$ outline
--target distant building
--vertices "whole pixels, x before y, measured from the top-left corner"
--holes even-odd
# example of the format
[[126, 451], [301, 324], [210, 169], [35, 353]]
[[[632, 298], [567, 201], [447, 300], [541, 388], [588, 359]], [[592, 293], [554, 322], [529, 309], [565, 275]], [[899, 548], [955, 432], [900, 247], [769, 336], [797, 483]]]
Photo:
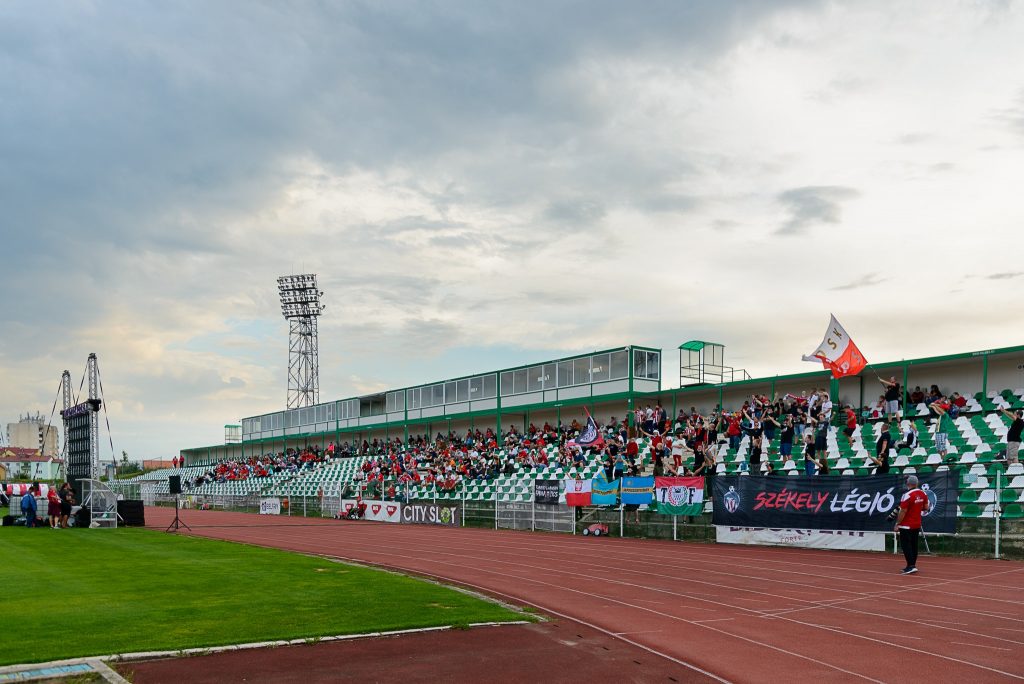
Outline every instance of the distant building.
[[154, 470], [174, 467], [171, 459], [144, 459], [142, 462], [142, 468], [145, 470]]
[[56, 425], [48, 425], [45, 417], [38, 413], [34, 415], [19, 416], [19, 423], [7, 423], [7, 442], [10, 447], [37, 450], [43, 456], [47, 458], [56, 458], [58, 454], [58, 431]]
[[6, 471], [5, 477], [9, 479], [56, 480], [60, 475], [62, 460], [42, 456], [38, 449], [31, 449], [15, 447], [0, 447], [0, 468]]

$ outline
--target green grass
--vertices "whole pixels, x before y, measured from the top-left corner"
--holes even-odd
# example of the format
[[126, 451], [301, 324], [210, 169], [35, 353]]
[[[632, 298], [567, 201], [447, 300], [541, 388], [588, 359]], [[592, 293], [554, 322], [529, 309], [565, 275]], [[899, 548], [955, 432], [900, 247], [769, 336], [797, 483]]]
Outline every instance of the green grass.
[[59, 530], [0, 527], [0, 585], [5, 588], [6, 635], [0, 642], [0, 665], [46, 661], [72, 657], [154, 650], [169, 650], [279, 639], [290, 639], [433, 626], [522, 619], [523, 615], [459, 591], [409, 577], [281, 551], [139, 529], [97, 530]]

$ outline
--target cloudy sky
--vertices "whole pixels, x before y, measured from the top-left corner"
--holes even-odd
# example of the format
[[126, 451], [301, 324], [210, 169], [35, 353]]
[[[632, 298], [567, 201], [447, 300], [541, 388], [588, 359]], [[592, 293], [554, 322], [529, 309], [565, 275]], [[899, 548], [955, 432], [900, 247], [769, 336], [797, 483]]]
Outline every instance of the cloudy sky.
[[[1018, 293], [1024, 285], [1020, 227], [1024, 218], [1024, 5], [1010, 2], [447, 2], [67, 2], [0, 3], [0, 320], [0, 423], [30, 409], [49, 414], [63, 368], [71, 369], [77, 387], [88, 352], [98, 353], [115, 445], [134, 458], [172, 456], [182, 447], [219, 443], [224, 423], [284, 406], [288, 329], [278, 310], [275, 278], [289, 272], [318, 272], [328, 306], [320, 334], [322, 400], [633, 343], [672, 349], [690, 338], [726, 343], [727, 362], [761, 375], [812, 369], [798, 359], [817, 345], [832, 311], [873, 362], [1023, 343]], [[676, 378], [675, 358], [668, 354], [664, 375]]]

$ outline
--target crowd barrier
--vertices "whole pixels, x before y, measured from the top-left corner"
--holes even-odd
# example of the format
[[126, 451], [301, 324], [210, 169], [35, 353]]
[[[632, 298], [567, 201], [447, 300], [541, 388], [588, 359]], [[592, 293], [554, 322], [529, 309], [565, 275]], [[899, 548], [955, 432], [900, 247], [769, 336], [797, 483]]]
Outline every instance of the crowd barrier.
[[[608, 536], [708, 542], [763, 544], [820, 548], [839, 548], [895, 551], [894, 534], [874, 532], [843, 533], [785, 528], [755, 528], [740, 524], [714, 526], [712, 515], [712, 502], [708, 499], [699, 515], [666, 515], [643, 505], [635, 510], [627, 506], [573, 506], [520, 501], [461, 499], [406, 499], [400, 494], [393, 499], [363, 499], [370, 506], [380, 504], [382, 513], [373, 511], [368, 517], [410, 524], [439, 524], [500, 529], [543, 531], [567, 534], [580, 534], [596, 525], [602, 526]], [[924, 529], [932, 552], [985, 557], [1024, 559], [1024, 521], [995, 518], [958, 518], [952, 534], [937, 534]], [[313, 496], [270, 497], [255, 494], [246, 496], [181, 494], [179, 500], [183, 509], [206, 509], [288, 516], [334, 518], [355, 502], [336, 491]], [[173, 506], [175, 496], [156, 493], [146, 505]], [[442, 509], [449, 512], [441, 522]], [[397, 507], [387, 514], [388, 505]], [[405, 510], [409, 519], [401, 519]]]

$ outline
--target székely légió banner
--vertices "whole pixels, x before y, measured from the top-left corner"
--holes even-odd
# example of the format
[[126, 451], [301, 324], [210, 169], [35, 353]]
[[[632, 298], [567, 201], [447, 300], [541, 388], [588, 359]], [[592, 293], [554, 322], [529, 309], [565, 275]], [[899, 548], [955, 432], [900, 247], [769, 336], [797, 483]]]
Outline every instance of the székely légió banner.
[[[895, 522], [889, 516], [892, 511], [898, 510], [901, 496], [907, 491], [903, 475], [877, 475], [873, 476], [807, 477], [751, 476], [721, 476], [714, 478], [713, 511], [713, 524], [734, 527], [879, 531], [884, 532], [892, 531]], [[959, 480], [954, 472], [946, 471], [934, 473], [919, 473], [920, 487], [928, 497], [931, 510], [923, 517], [923, 528], [926, 533], [954, 533], [955, 529]]]

